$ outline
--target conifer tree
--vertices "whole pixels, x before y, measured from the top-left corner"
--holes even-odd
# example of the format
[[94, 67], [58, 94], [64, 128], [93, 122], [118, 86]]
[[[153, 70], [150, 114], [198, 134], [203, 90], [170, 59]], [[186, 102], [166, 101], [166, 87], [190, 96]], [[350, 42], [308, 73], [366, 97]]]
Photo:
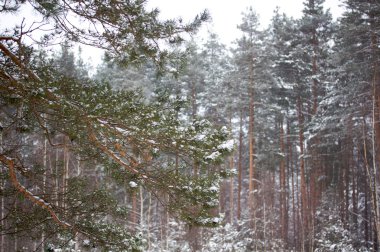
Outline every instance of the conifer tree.
[[[0, 156], [1, 167], [8, 175], [4, 178], [11, 193], [5, 194], [6, 204], [10, 204], [15, 198], [15, 212], [7, 212], [12, 229], [19, 234], [35, 239], [27, 230], [43, 230], [44, 237], [57, 247], [62, 247], [78, 234], [84, 242], [84, 247], [90, 244], [111, 250], [143, 250], [143, 240], [138, 234], [129, 232], [124, 221], [128, 214], [110, 189], [107, 180], [112, 179], [119, 185], [128, 185], [132, 191], [137, 185], [144, 187], [155, 195], [170, 195], [169, 199], [162, 201], [168, 212], [191, 225], [202, 226], [216, 226], [222, 221], [210, 210], [217, 206], [218, 191], [213, 189], [220, 179], [219, 173], [206, 173], [210, 165], [222, 162], [224, 156], [231, 151], [227, 132], [224, 128], [215, 129], [206, 121], [201, 119], [182, 123], [177, 116], [183, 102], [163, 92], [158, 92], [148, 101], [137, 90], [115, 90], [104, 80], [98, 82], [77, 74], [73, 55], [64, 43], [60, 57], [55, 61], [22, 42], [25, 36], [33, 36], [40, 24], [34, 23], [27, 31], [24, 24], [11, 31], [5, 31], [0, 37], [1, 123], [4, 130]], [[209, 16], [204, 12], [189, 24], [183, 24], [181, 20], [158, 21], [158, 10], [149, 11], [145, 10], [145, 1], [110, 2], [74, 1], [6, 1], [0, 13], [16, 12], [21, 5], [30, 5], [43, 19], [44, 25], [55, 27], [54, 32], [46, 34], [38, 43], [47, 45], [62, 34], [68, 42], [77, 42], [106, 49], [106, 59], [123, 66], [151, 61], [156, 65], [159, 73], [182, 66], [185, 54], [173, 49], [159, 50], [159, 43], [178, 45], [183, 41], [181, 33], [194, 33]], [[56, 171], [50, 170], [50, 166], [36, 162], [32, 157], [36, 147], [33, 143], [34, 136], [45, 136], [50, 147], [56, 149]], [[74, 155], [78, 160], [78, 165], [85, 161], [86, 169], [95, 169], [88, 173], [81, 172], [82, 177], [71, 177]], [[202, 176], [193, 176], [187, 173], [189, 160], [196, 160]], [[101, 174], [95, 177], [96, 183], [92, 183], [92, 175], [94, 170]], [[21, 246], [16, 239], [12, 249], [16, 250]], [[70, 18], [82, 20], [80, 26]], [[45, 194], [46, 188], [51, 188], [51, 194]], [[62, 170], [60, 160], [59, 154], [63, 157]], [[58, 192], [54, 190], [58, 185], [62, 189]], [[61, 174], [53, 172], [63, 170]], [[24, 219], [19, 221], [21, 215]]]

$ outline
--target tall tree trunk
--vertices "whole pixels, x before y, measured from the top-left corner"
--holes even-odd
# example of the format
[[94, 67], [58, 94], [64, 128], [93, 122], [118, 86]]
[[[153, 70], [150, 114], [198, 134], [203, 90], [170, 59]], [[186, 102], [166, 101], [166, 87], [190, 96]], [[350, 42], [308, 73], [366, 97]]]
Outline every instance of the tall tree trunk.
[[[313, 146], [311, 147], [312, 159], [312, 171], [310, 177], [310, 192], [309, 203], [310, 201], [309, 209], [304, 209], [306, 217], [305, 216], [307, 231], [312, 231], [310, 246], [313, 247], [314, 243], [314, 231], [315, 216], [316, 210], [319, 200], [319, 194], [321, 193], [321, 189], [318, 185], [320, 184], [318, 179], [321, 175], [321, 170], [319, 152], [318, 154], [319, 137], [317, 136], [311, 141]], [[316, 27], [313, 27], [311, 34], [311, 38], [312, 56], [311, 54], [312, 62], [312, 91], [313, 101], [312, 108], [311, 112], [312, 116], [316, 116], [318, 109], [319, 85], [317, 77], [318, 73], [318, 61], [317, 57], [319, 54], [319, 44], [317, 32]], [[309, 0], [311, 7], [311, 11], [315, 11], [316, 9], [314, 0]]]
[[255, 139], [254, 135], [255, 131], [254, 126], [254, 113], [255, 115], [254, 106], [254, 99], [253, 80], [251, 80], [251, 85], [249, 89], [250, 98], [249, 105], [249, 127], [248, 131], [249, 149], [249, 195], [248, 199], [251, 216], [253, 219], [253, 224], [255, 227], [255, 217], [256, 219], [255, 212], [255, 197], [254, 193], [255, 187], [255, 163], [254, 159], [255, 153]]
[[366, 247], [369, 248], [370, 236], [369, 229], [370, 231], [370, 223], [369, 219], [370, 213], [369, 215], [370, 209], [369, 211], [368, 196], [368, 185], [366, 182], [366, 176], [361, 176], [361, 186], [364, 187], [364, 220], [365, 218], [364, 227], [364, 236], [366, 243]]
[[282, 117], [279, 124], [280, 138], [280, 149], [281, 153], [280, 168], [280, 211], [281, 233], [281, 237], [286, 244], [287, 241], [287, 227], [286, 218], [287, 214], [286, 199], [286, 182], [285, 161], [285, 152], [284, 135], [283, 121]]
[[315, 29], [312, 34], [312, 45], [313, 49], [312, 62], [312, 77], [313, 75], [312, 82], [313, 103], [313, 107], [312, 114], [315, 115], [317, 114], [318, 106], [318, 81], [316, 77], [318, 73], [317, 59], [318, 51], [318, 40]]
[[152, 199], [151, 192], [148, 192], [148, 198], [149, 200], [148, 205], [147, 222], [147, 239], [148, 247], [148, 251], [150, 251], [151, 247], [151, 217]]
[[64, 163], [62, 181], [62, 206], [66, 215], [66, 195], [69, 176], [69, 167], [70, 159], [69, 144], [70, 140], [68, 136], [63, 136], [64, 140]]
[[344, 223], [345, 215], [345, 209], [346, 209], [345, 205], [345, 201], [344, 188], [345, 190], [344, 183], [344, 177], [345, 169], [342, 169], [343, 166], [339, 166], [338, 175], [337, 177], [338, 181], [337, 180], [338, 186], [338, 196], [340, 200], [339, 208], [340, 210], [340, 218], [342, 222], [343, 223]]
[[[192, 120], [195, 121], [197, 112], [197, 100], [196, 87], [194, 82], [191, 82], [191, 94], [192, 112], [191, 110], [192, 116]], [[193, 172], [194, 176], [198, 176], [199, 172], [199, 167], [198, 163], [195, 161], [193, 161]]]
[[[234, 176], [231, 176], [230, 179], [230, 194], [229, 192], [230, 199], [229, 197], [230, 203], [229, 201], [230, 216], [229, 220], [230, 224], [233, 224], [234, 216]], [[232, 153], [229, 159], [229, 165], [231, 173], [232, 174], [234, 167], [234, 160], [235, 150], [234, 153]], [[230, 124], [230, 128], [232, 131], [232, 111], [230, 111], [230, 121], [229, 119]]]
[[242, 182], [242, 166], [243, 158], [242, 154], [243, 142], [243, 108], [241, 108], [240, 113], [240, 117], [239, 136], [239, 147], [238, 170], [238, 190], [237, 209], [237, 219], [240, 220], [241, 218], [241, 202]]
[[[1, 220], [0, 224], [2, 229], [5, 229], [5, 199], [4, 195], [0, 195], [1, 199]], [[0, 243], [0, 250], [1, 252], [5, 252], [5, 235], [3, 234], [1, 234]], [[3, 153], [3, 133], [1, 129], [0, 132], [0, 153]], [[4, 176], [1, 176], [0, 185], [1, 188], [5, 188], [5, 181], [3, 177]], [[0, 168], [1, 174], [5, 174], [4, 168], [2, 167]]]
[[143, 188], [141, 184], [139, 187], [140, 203], [140, 229], [143, 230], [144, 226], [144, 203], [143, 192]]
[[134, 232], [136, 230], [137, 222], [137, 193], [138, 192], [134, 191], [132, 193], [132, 202], [131, 219], [131, 228]]
[[[230, 213], [230, 218], [229, 220], [231, 224], [235, 221], [233, 221], [234, 219], [234, 176], [231, 176], [230, 179]], [[231, 172], [233, 171], [234, 167], [234, 154], [232, 154], [230, 158], [230, 166]]]
[[[351, 173], [352, 175], [352, 205], [353, 203], [352, 215], [354, 230], [357, 230], [357, 234], [359, 233], [358, 226], [358, 197], [357, 199], [358, 193], [358, 180], [356, 171], [354, 166], [352, 162], [351, 170], [352, 169]], [[350, 155], [354, 155], [353, 153]]]
[[[255, 217], [256, 219], [255, 212], [255, 197], [254, 193], [255, 187], [255, 162], [254, 158], [255, 158], [255, 104], [255, 97], [254, 90], [255, 92], [254, 83], [254, 61], [253, 63], [254, 56], [252, 51], [253, 45], [253, 37], [250, 33], [250, 50], [248, 63], [249, 73], [248, 91], [249, 99], [249, 125], [248, 130], [249, 152], [249, 192], [248, 199], [251, 216], [253, 219], [253, 223], [255, 223]], [[255, 224], [253, 224], [253, 225], [255, 229]]]
[[[46, 189], [47, 176], [48, 166], [48, 150], [47, 146], [48, 144], [48, 140], [46, 136], [44, 134], [44, 139], [43, 158], [43, 165], [44, 173], [42, 174], [43, 178], [42, 191], [42, 195], [44, 195], [45, 197]], [[41, 237], [41, 242], [40, 246], [41, 248], [41, 252], [44, 252], [45, 248], [45, 234], [44, 230], [42, 230]]]
[[[372, 117], [372, 132], [371, 136], [372, 136], [371, 142], [372, 148], [372, 164], [369, 163], [367, 155], [366, 130], [366, 122], [363, 116], [363, 140], [364, 158], [367, 175], [369, 186], [369, 190], [371, 199], [371, 203], [373, 210], [373, 215], [374, 227], [376, 231], [380, 231], [380, 214], [378, 202], [378, 195], [377, 190], [378, 186], [377, 171], [376, 158], [377, 160], [376, 151], [376, 125], [375, 118], [376, 120], [375, 110], [376, 104], [375, 106], [375, 101], [373, 98]], [[380, 237], [377, 236], [374, 240], [379, 241]], [[375, 232], [376, 235], [380, 235], [380, 232]]]
[[351, 114], [348, 119], [348, 131], [349, 147], [348, 145], [349, 153], [349, 167], [351, 170], [351, 175], [352, 191], [351, 195], [353, 208], [352, 209], [353, 229], [358, 231], [357, 232], [357, 236], [359, 234], [358, 225], [358, 206], [357, 202], [358, 202], [357, 198], [358, 192], [358, 182], [359, 178], [357, 178], [358, 173], [357, 175], [356, 168], [354, 162], [354, 156], [358, 156], [354, 154], [354, 146], [352, 128], [353, 130], [353, 119]]
[[[18, 251], [18, 232], [17, 225], [14, 230], [15, 234], [13, 235], [14, 239], [13, 248], [14, 246], [14, 251]], [[17, 211], [18, 206], [17, 205], [17, 201], [15, 201], [14, 206], [15, 211]]]
[[299, 252], [302, 248], [303, 240], [303, 231], [304, 229], [302, 225], [302, 215], [301, 198], [300, 179], [300, 162], [296, 162], [295, 171], [296, 190], [297, 194], [296, 193], [297, 204], [297, 208], [296, 206], [297, 212], [297, 245]]
[[197, 112], [197, 101], [196, 86], [194, 81], [192, 81], [191, 84], [191, 104], [192, 112], [191, 110], [192, 115], [192, 119], [195, 120]]
[[200, 251], [201, 247], [201, 239], [199, 239], [199, 227], [191, 226], [191, 225], [189, 226], [188, 235], [189, 236], [188, 238], [190, 246], [190, 248], [191, 252], [196, 252]]
[[57, 148], [55, 151], [55, 155], [54, 172], [55, 176], [54, 177], [54, 202], [57, 207], [59, 207], [61, 203], [60, 188], [59, 181], [59, 177], [58, 175], [60, 171], [59, 172], [60, 154], [60, 150]]
[[349, 228], [348, 227], [349, 221], [349, 216], [350, 196], [350, 161], [349, 163], [350, 156], [349, 147], [349, 143], [346, 143], [347, 154], [346, 159], [349, 159], [344, 162], [344, 163], [348, 164], [344, 167], [343, 166], [344, 172], [344, 177], [345, 183], [344, 181], [345, 192], [344, 196], [345, 203], [345, 207], [344, 214], [345, 214], [344, 218], [345, 222], [344, 221], [345, 227]]
[[380, 73], [378, 63], [379, 65], [379, 54], [378, 33], [378, 29], [376, 26], [376, 18], [377, 13], [370, 11], [369, 16], [370, 20], [371, 38], [372, 61], [373, 66], [372, 85], [373, 95], [372, 93], [373, 105], [372, 111], [373, 113], [372, 117], [373, 123], [373, 137], [372, 141], [373, 147], [373, 190], [374, 190], [371, 194], [373, 198], [372, 200], [374, 205], [373, 206], [375, 214], [375, 222], [377, 238], [376, 240], [380, 242], [380, 211], [378, 203], [379, 201], [377, 191], [377, 187], [379, 179], [377, 172], [378, 167], [376, 167], [380, 165]]
[[[286, 175], [286, 182], [285, 189], [286, 187], [285, 198], [285, 205], [286, 209], [285, 222], [286, 225], [285, 230], [285, 237], [286, 241], [284, 250], [289, 248], [289, 235], [290, 215], [290, 201], [291, 197], [290, 194], [291, 188], [290, 190], [291, 182], [291, 168], [290, 166], [291, 162], [290, 158], [291, 156], [290, 152], [291, 150], [289, 146], [291, 145], [289, 140], [290, 136], [288, 129], [286, 132], [284, 131], [285, 138], [284, 136], [285, 152], [285, 157], [286, 171], [285, 169]], [[285, 141], [286, 138], [286, 143]]]
[[302, 235], [307, 236], [309, 224], [308, 215], [308, 204], [306, 178], [304, 158], [304, 131], [303, 133], [304, 121], [303, 114], [302, 110], [301, 97], [298, 97], [297, 106], [298, 118], [299, 130], [299, 134], [300, 156], [300, 182], [301, 204], [301, 215]]
[[[227, 179], [223, 179], [220, 183], [221, 184], [220, 187], [219, 197], [218, 212], [221, 213], [225, 213], [226, 211], [227, 198], [228, 184], [229, 181]], [[220, 167], [219, 170], [223, 169], [224, 168]], [[228, 161], [228, 163], [229, 163], [228, 159], [226, 162]]]
[[289, 162], [290, 160], [290, 164], [291, 184], [291, 188], [292, 196], [291, 194], [292, 200], [292, 212], [293, 232], [293, 244], [294, 248], [296, 248], [297, 240], [297, 221], [296, 200], [296, 195], [295, 178], [294, 179], [295, 172], [295, 168], [293, 159], [292, 140], [291, 138], [290, 123], [288, 119], [287, 124], [287, 138], [288, 158]]
[[[81, 161], [80, 156], [77, 156], [77, 172], [76, 176], [78, 177], [80, 176], [82, 172]], [[80, 247], [80, 238], [78, 234], [75, 237], [75, 251], [79, 251]], [[77, 219], [78, 221], [78, 218]]]

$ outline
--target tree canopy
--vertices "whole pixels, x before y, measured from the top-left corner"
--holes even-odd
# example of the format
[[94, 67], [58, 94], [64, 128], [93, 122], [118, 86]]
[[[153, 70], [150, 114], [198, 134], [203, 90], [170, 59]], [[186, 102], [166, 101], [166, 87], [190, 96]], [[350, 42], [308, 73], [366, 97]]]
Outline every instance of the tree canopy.
[[[74, 157], [79, 167], [81, 163], [92, 167], [94, 172], [98, 167], [119, 186], [126, 186], [132, 191], [137, 186], [143, 186], [157, 196], [172, 214], [192, 225], [215, 226], [221, 221], [211, 210], [217, 205], [218, 193], [215, 189], [221, 177], [219, 173], [208, 173], [208, 167], [221, 162], [223, 156], [231, 152], [233, 146], [230, 140], [226, 128], [215, 129], [205, 120], [195, 118], [190, 122], [183, 122], [179, 116], [184, 102], [178, 97], [172, 97], [164, 91], [158, 91], [148, 100], [137, 90], [114, 90], [111, 83], [93, 80], [79, 72], [74, 64], [73, 56], [63, 48], [60, 59], [53, 59], [35, 45], [46, 46], [56, 43], [80, 43], [104, 49], [108, 60], [121, 66], [136, 65], [149, 61], [154, 63], [159, 72], [181, 67], [185, 53], [178, 48], [186, 34], [195, 33], [202, 23], [208, 19], [207, 12], [200, 13], [191, 23], [185, 24], [181, 19], [161, 21], [158, 17], [159, 10], [146, 11], [144, 0], [121, 1], [64, 1], [2, 1], [0, 15], [19, 12], [22, 6], [30, 6], [35, 12], [36, 21], [28, 28], [23, 22], [13, 29], [4, 30], [0, 36], [0, 99], [1, 137], [0, 158], [3, 175], [10, 187], [8, 197], [22, 196], [23, 207], [14, 208], [30, 214], [20, 226], [16, 220], [13, 228], [26, 230], [40, 228], [46, 237], [57, 232], [62, 232], [69, 236], [82, 235], [98, 245], [119, 250], [126, 249], [137, 249], [142, 240], [127, 231], [116, 221], [123, 218], [122, 208], [114, 198], [106, 184], [93, 185], [88, 174], [80, 174], [79, 168], [77, 176], [70, 179], [62, 174], [58, 174], [47, 164], [49, 149], [60, 150], [64, 156], [63, 173], [68, 172], [67, 168]], [[201, 169], [198, 175], [190, 174], [187, 169], [194, 161]], [[27, 38], [39, 32], [43, 33], [42, 39], [27, 43]], [[37, 154], [42, 142], [44, 147], [39, 159]]]

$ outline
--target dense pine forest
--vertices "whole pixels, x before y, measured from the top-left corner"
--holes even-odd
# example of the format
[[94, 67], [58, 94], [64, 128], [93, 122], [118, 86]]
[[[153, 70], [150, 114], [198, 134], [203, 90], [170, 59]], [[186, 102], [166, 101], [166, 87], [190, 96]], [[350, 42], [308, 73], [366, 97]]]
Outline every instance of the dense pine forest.
[[[148, 10], [146, 0], [52, 0], [0, 0], [0, 14], [3, 21], [27, 11], [33, 13], [12, 28], [3, 22], [0, 26], [0, 252], [27, 251], [205, 251], [241, 251], [379, 251], [380, 233], [380, 23], [380, 0], [342, 0], [344, 11], [339, 20], [334, 20], [329, 10], [324, 8], [324, 0], [304, 0], [302, 18], [295, 19], [275, 9], [269, 27], [261, 28], [258, 15], [252, 7], [242, 10], [241, 23], [236, 25], [242, 34], [230, 48], [222, 44], [217, 34], [210, 32], [202, 43], [193, 36], [211, 18], [207, 11], [194, 16], [190, 22], [179, 19], [161, 20], [159, 9]], [[88, 46], [102, 50], [104, 54], [100, 66], [91, 67], [81, 49]]]

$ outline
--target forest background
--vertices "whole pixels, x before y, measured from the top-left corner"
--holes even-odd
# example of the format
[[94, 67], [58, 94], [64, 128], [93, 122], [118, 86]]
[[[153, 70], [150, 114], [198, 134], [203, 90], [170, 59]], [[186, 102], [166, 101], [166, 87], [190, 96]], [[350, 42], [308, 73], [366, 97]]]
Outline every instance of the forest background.
[[[203, 44], [191, 38], [210, 17], [206, 10], [189, 22], [180, 18], [164, 20], [158, 18], [159, 11], [147, 9], [145, 0], [117, 1], [36, 0], [22, 1], [0, 1], [0, 15], [15, 14], [27, 5], [34, 12], [36, 19], [32, 24], [21, 23], [12, 28], [2, 27], [0, 38], [0, 148], [1, 187], [0, 248], [4, 251], [378, 251], [380, 235], [379, 180], [378, 168], [380, 159], [380, 83], [379, 60], [380, 2], [376, 0], [343, 0], [343, 15], [335, 22], [321, 0], [304, 0], [302, 17], [295, 19], [276, 10], [267, 29], [260, 27], [257, 13], [251, 8], [244, 10], [234, 48], [227, 48], [213, 32]], [[102, 62], [96, 69], [88, 68], [77, 43], [105, 50]], [[48, 49], [57, 44], [61, 49]]]

